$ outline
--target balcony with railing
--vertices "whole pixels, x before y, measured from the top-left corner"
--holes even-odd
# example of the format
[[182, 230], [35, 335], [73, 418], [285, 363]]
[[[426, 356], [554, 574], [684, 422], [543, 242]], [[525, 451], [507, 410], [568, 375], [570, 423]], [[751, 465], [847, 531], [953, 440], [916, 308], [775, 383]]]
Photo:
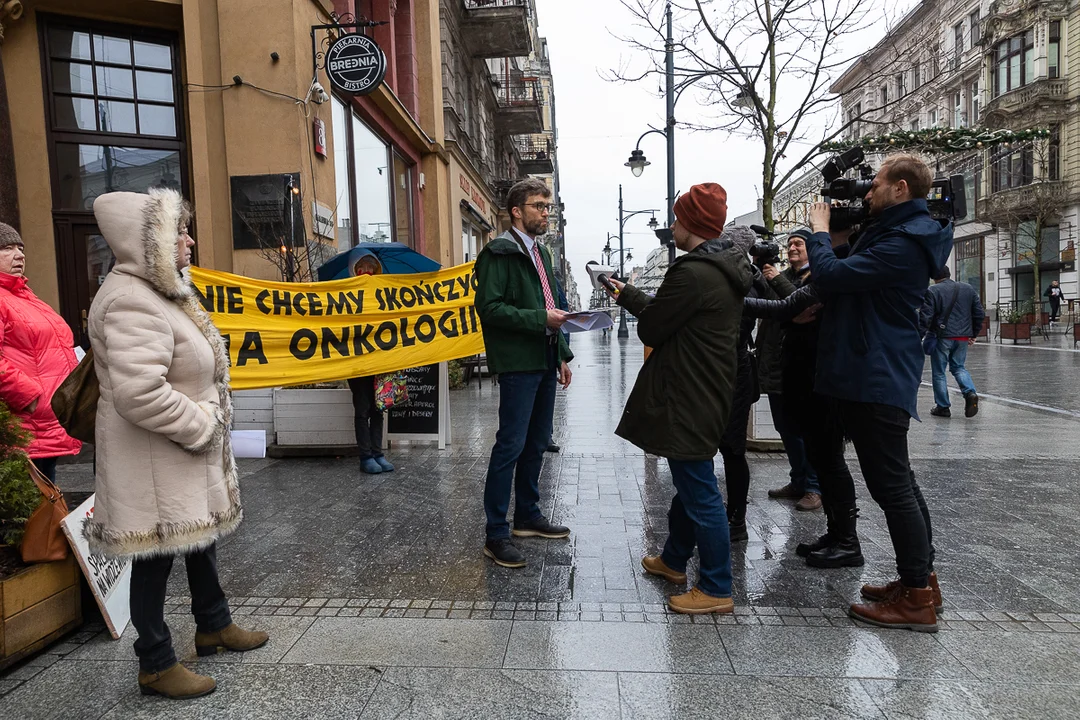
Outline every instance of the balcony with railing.
[[462, 30], [472, 55], [479, 58], [516, 57], [528, 56], [533, 50], [532, 20], [529, 0], [463, 0], [463, 11]]
[[[1068, 81], [1064, 78], [1040, 78], [1024, 86], [1002, 94], [986, 103], [984, 110], [984, 116], [988, 124], [997, 125], [1003, 124], [1012, 118], [1022, 116], [1027, 124], [1051, 121], [1060, 113], [1064, 113], [1067, 106], [1068, 94]], [[1045, 117], [1045, 120], [1032, 119], [1032, 113]]]
[[501, 79], [499, 86], [494, 89], [497, 101], [495, 119], [496, 132], [502, 135], [525, 135], [544, 131], [542, 104], [543, 96], [539, 82], [535, 79], [509, 76]]
[[546, 175], [554, 173], [554, 144], [550, 137], [542, 135], [525, 135], [514, 137], [513, 141], [519, 155], [519, 169], [522, 174], [535, 175]]
[[1064, 210], [1069, 200], [1067, 186], [1064, 181], [1028, 181], [1027, 183], [1001, 189], [978, 201], [977, 220], [1006, 226], [1013, 225], [1022, 220], [1037, 216], [1049, 217], [1057, 215]]

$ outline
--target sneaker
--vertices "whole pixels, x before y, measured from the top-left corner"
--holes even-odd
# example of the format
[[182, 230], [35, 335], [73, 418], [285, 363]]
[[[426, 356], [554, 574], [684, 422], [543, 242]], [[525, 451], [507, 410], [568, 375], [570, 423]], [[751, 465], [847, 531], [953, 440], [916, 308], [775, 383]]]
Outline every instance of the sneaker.
[[732, 598], [714, 597], [707, 594], [695, 587], [685, 594], [672, 596], [668, 600], [668, 606], [674, 612], [686, 614], [707, 614], [712, 613], [729, 614], [734, 612], [734, 606]]
[[570, 528], [563, 526], [555, 525], [541, 515], [539, 518], [527, 523], [519, 523], [515, 520], [514, 526], [512, 532], [515, 537], [540, 537], [550, 539], [562, 539], [568, 537], [570, 533]]
[[808, 492], [795, 504], [796, 509], [800, 511], [814, 511], [822, 508], [822, 501], [820, 493]]
[[675, 584], [684, 585], [687, 581], [686, 573], [674, 570], [667, 566], [659, 556], [644, 556], [641, 562], [643, 568], [648, 574], [661, 577]]
[[508, 537], [494, 540], [487, 540], [483, 550], [484, 555], [490, 558], [498, 565], [509, 568], [520, 568], [526, 566], [527, 562], [525, 557], [512, 543]]
[[395, 466], [391, 463], [383, 456], [380, 455], [374, 459], [378, 465], [379, 465], [383, 472], [392, 472], [395, 470]]
[[768, 490], [768, 497], [775, 499], [798, 499], [804, 497], [804, 492], [795, 487], [793, 483], [790, 482], [780, 488]]
[[951, 417], [951, 410], [947, 407], [943, 407], [935, 405], [935, 406], [930, 412], [931, 415], [937, 417], [942, 417], [946, 418]]
[[965, 400], [965, 417], [970, 418], [976, 415], [978, 411], [978, 396], [976, 392], [971, 392], [964, 396]]
[[378, 474], [384, 471], [382, 467], [374, 458], [368, 458], [361, 461], [361, 469], [364, 473], [371, 474]]

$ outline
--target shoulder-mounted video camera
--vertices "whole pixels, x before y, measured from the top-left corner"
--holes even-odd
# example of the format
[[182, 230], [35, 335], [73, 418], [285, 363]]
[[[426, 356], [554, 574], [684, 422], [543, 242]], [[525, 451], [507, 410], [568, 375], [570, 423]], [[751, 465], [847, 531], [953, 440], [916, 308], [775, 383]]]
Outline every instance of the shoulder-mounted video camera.
[[763, 269], [767, 265], [778, 266], [782, 261], [780, 254], [780, 245], [774, 238], [774, 234], [761, 225], [749, 225], [750, 229], [761, 238], [750, 248], [749, 253], [753, 259], [754, 264]]

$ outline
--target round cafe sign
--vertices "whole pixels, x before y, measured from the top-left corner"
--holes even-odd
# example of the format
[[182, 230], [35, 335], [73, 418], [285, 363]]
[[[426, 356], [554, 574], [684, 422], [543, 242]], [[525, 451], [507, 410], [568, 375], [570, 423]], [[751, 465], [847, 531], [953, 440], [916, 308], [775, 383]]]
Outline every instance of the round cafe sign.
[[370, 38], [357, 32], [341, 35], [330, 47], [326, 57], [326, 72], [332, 83], [342, 91], [356, 95], [366, 95], [374, 91], [383, 81], [387, 68], [386, 57], [381, 48]]

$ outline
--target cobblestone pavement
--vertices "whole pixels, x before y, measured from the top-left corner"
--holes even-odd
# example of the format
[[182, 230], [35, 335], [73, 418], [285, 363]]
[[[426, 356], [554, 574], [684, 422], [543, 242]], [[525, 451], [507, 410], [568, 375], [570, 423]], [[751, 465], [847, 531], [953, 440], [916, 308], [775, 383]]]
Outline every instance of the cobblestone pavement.
[[[246, 523], [220, 546], [221, 574], [238, 621], [269, 629], [272, 642], [253, 653], [196, 659], [184, 571], [175, 571], [166, 608], [180, 655], [220, 681], [217, 694], [192, 703], [169, 703], [137, 695], [130, 629], [119, 643], [93, 624], [0, 678], [0, 717], [149, 717], [742, 718], [1080, 718], [1080, 544], [1075, 527], [1080, 504], [1080, 401], [1076, 398], [1080, 353], [979, 345], [970, 351], [968, 364], [985, 399], [977, 418], [932, 419], [929, 388], [919, 395], [925, 422], [912, 424], [912, 461], [931, 506], [946, 610], [936, 637], [856, 627], [843, 612], [863, 582], [891, 579], [895, 566], [882, 514], [862, 487], [860, 532], [867, 561], [865, 568], [823, 571], [807, 568], [794, 553], [795, 543], [822, 532], [823, 517], [767, 498], [766, 490], [785, 481], [786, 463], [777, 455], [753, 455], [749, 542], [734, 549], [736, 614], [691, 619], [666, 612], [663, 599], [676, 588], [641, 574], [639, 559], [662, 545], [672, 486], [666, 462], [643, 454], [611, 434], [643, 356], [638, 341], [576, 335], [575, 383], [558, 401], [555, 438], [564, 452], [547, 456], [541, 481], [544, 511], [574, 530], [567, 541], [523, 540], [530, 566], [516, 571], [499, 568], [482, 558], [483, 516], [480, 500], [497, 405], [497, 389], [488, 378], [452, 395], [454, 443], [450, 449], [399, 448], [390, 453], [399, 471], [376, 477], [359, 475], [354, 458], [243, 462]], [[61, 486], [90, 489], [89, 465], [61, 466]]]

